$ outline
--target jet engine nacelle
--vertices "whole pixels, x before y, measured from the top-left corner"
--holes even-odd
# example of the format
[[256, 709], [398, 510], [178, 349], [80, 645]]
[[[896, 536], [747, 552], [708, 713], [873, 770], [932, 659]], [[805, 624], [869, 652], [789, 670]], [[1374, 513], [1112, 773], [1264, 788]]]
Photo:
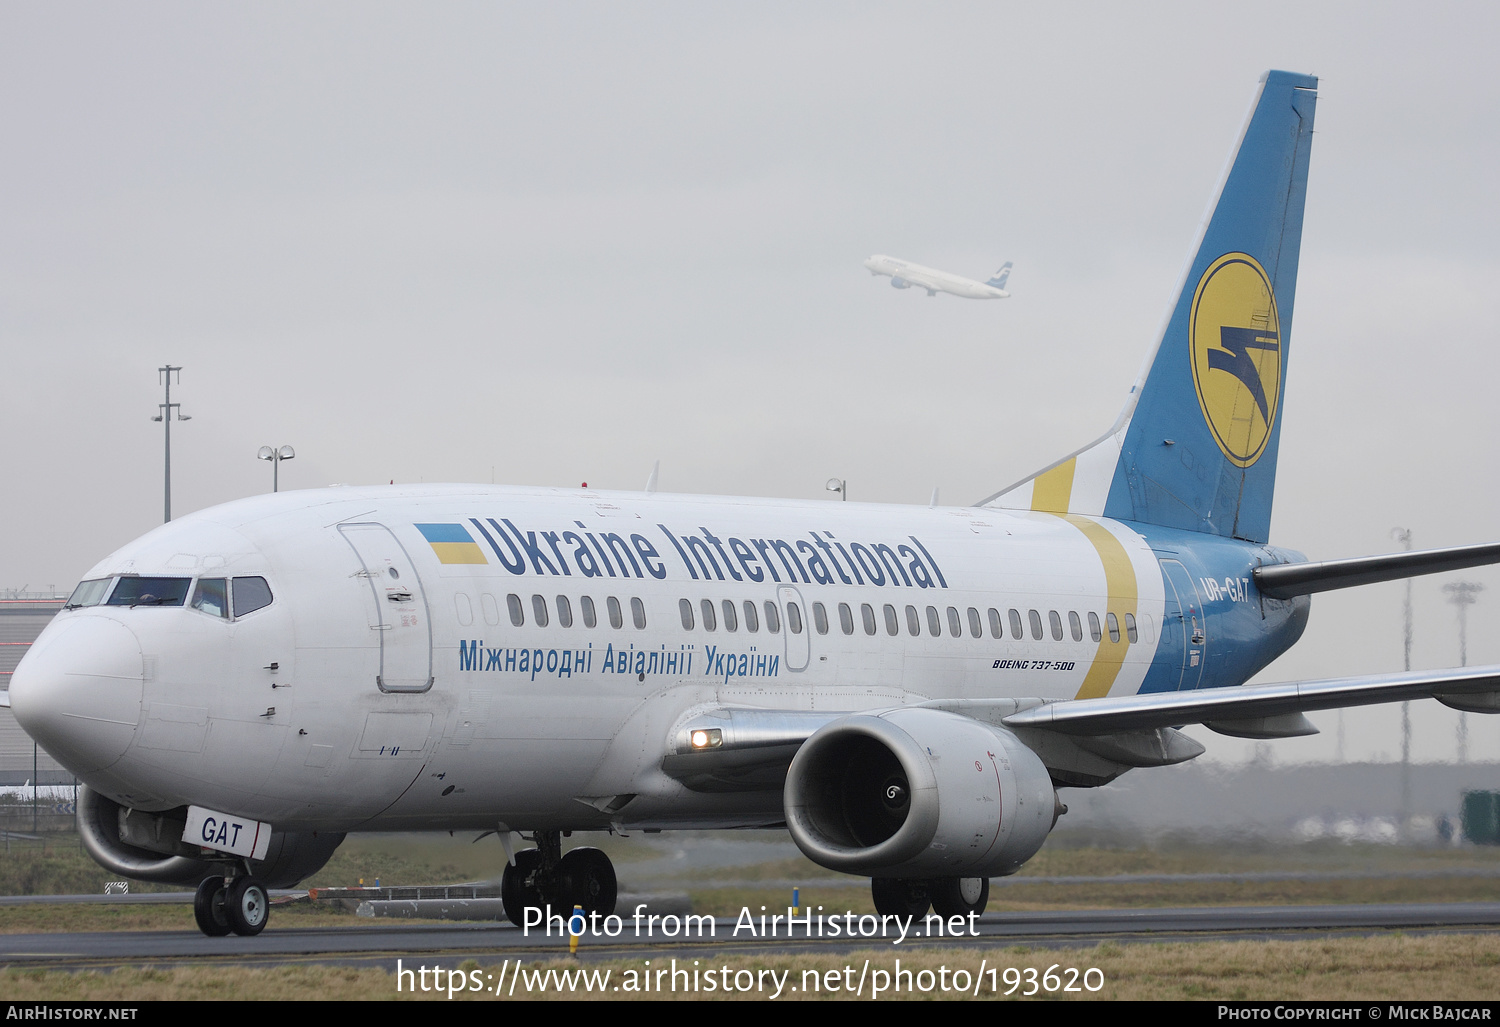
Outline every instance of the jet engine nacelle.
[[893, 276], [890, 282], [891, 287], [898, 289], [906, 289], [911, 287], [911, 283], [899, 277]]
[[[185, 809], [156, 813], [131, 810], [86, 786], [78, 787], [77, 820], [82, 842], [91, 857], [108, 870], [127, 878], [164, 883], [191, 884], [223, 873], [223, 863], [199, 857], [200, 849], [181, 842], [186, 816]], [[323, 867], [346, 836], [341, 833], [275, 831], [272, 835], [265, 860], [250, 860], [251, 873], [267, 887], [290, 887]]]
[[825, 725], [805, 742], [790, 765], [783, 795], [786, 821], [795, 844], [814, 862], [834, 870], [877, 877], [992, 877], [1014, 873], [1043, 845], [1060, 809], [1050, 775], [1038, 756], [1009, 731], [963, 716], [934, 709], [906, 708], [875, 715], [854, 715]]

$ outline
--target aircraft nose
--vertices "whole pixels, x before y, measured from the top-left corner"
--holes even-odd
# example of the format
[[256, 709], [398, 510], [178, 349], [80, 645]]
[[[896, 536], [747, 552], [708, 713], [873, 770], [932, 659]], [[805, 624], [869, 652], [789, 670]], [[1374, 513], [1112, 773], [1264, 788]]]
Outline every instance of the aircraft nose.
[[76, 773], [83, 774], [109, 766], [127, 750], [139, 720], [143, 695], [144, 663], [140, 642], [130, 627], [112, 618], [98, 615], [68, 616], [67, 622], [50, 625], [13, 673], [10, 688], [11, 709], [23, 729], [58, 761]]

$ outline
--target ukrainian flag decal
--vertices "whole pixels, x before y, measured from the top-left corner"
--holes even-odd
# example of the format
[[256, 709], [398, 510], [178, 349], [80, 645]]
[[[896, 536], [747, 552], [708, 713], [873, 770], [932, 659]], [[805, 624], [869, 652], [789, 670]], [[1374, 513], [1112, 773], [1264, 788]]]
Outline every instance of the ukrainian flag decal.
[[442, 564], [486, 564], [487, 560], [479, 547], [460, 523], [429, 523], [415, 525], [432, 547]]
[[1205, 272], [1197, 286], [1190, 317], [1190, 331], [1193, 376], [1202, 413], [1221, 451], [1236, 465], [1245, 469], [1256, 462], [1268, 443], [1278, 412], [1283, 361], [1278, 314], [1274, 294], [1266, 272], [1254, 258], [1244, 253], [1229, 253], [1218, 258]]

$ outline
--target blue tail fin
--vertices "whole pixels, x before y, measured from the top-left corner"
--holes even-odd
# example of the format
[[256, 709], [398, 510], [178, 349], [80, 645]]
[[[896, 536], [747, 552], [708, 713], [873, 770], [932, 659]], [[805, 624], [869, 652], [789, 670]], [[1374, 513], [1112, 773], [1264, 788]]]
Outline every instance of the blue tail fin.
[[985, 284], [998, 289], [1004, 289], [1013, 266], [1012, 262], [1006, 261]]
[[1098, 515], [1265, 542], [1268, 538], [1316, 94], [1317, 78], [1272, 70], [1262, 80], [1251, 113], [1207, 215], [1157, 345], [1114, 428], [1106, 437], [984, 502], [998, 506]]

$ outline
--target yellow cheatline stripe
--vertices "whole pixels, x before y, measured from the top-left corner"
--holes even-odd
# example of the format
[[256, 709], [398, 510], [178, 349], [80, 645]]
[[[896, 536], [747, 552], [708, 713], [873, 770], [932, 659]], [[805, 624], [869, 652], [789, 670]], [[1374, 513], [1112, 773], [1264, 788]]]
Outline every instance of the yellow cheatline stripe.
[[1038, 475], [1033, 481], [1032, 503], [1030, 509], [1035, 512], [1048, 512], [1062, 514], [1068, 513], [1076, 465], [1076, 456]]
[[1108, 695], [1125, 659], [1129, 644], [1124, 615], [1136, 616], [1138, 604], [1137, 578], [1129, 556], [1119, 539], [1095, 521], [1075, 515], [1064, 518], [1079, 530], [1096, 549], [1104, 569], [1106, 581], [1106, 611], [1115, 613], [1119, 624], [1120, 642], [1110, 642], [1107, 619], [1101, 624], [1102, 635], [1098, 650], [1075, 698], [1100, 698]]

